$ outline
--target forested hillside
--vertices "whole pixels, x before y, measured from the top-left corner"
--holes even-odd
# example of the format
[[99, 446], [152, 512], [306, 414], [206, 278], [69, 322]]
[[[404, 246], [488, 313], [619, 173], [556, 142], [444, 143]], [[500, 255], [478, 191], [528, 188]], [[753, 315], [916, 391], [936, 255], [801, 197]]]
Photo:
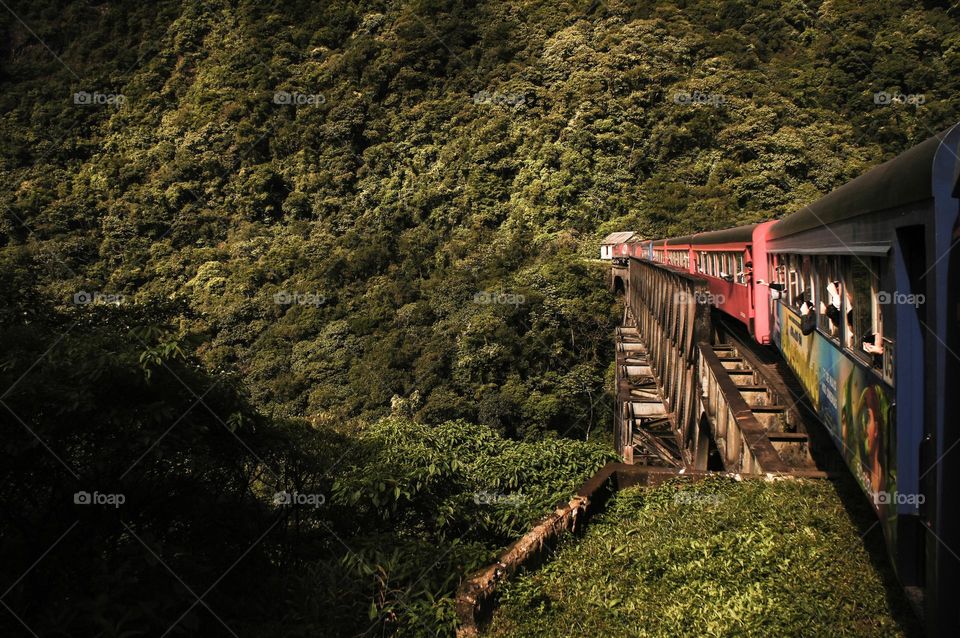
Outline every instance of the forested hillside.
[[[602, 234], [625, 228], [649, 235], [711, 229], [784, 215], [952, 123], [960, 112], [960, 11], [945, 0], [692, 0], [620, 2], [483, 2], [15, 1], [0, 6], [0, 422], [4, 427], [0, 525], [4, 604], [39, 635], [160, 635], [177, 620], [169, 635], [419, 635], [451, 627], [450, 595], [463, 572], [486, 562], [537, 515], [611, 457], [603, 440], [609, 421], [610, 334], [619, 312], [593, 259]], [[74, 505], [77, 491], [126, 495], [119, 508]], [[285, 508], [272, 500], [281, 491], [323, 495], [323, 502]], [[11, 613], [0, 620], [3, 635], [25, 631]], [[478, 498], [487, 491], [518, 498]]]

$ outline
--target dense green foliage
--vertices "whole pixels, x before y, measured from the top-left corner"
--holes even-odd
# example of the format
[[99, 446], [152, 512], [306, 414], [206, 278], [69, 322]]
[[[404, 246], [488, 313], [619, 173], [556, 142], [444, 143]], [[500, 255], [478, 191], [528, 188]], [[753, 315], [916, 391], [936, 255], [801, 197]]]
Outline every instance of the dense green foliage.
[[[432, 426], [411, 422], [402, 401], [395, 405], [395, 415], [372, 423], [352, 422], [336, 428], [262, 417], [238, 395], [233, 378], [205, 374], [189, 346], [155, 325], [164, 311], [102, 307], [62, 314], [22, 297], [6, 274], [17, 270], [8, 261], [0, 271], [0, 289], [12, 304], [1, 311], [10, 326], [18, 315], [29, 320], [0, 334], [0, 383], [11, 390], [3, 399], [9, 415], [26, 415], [4, 432], [0, 492], [4, 582], [15, 585], [3, 599], [38, 635], [91, 636], [170, 635], [310, 636], [359, 634], [373, 626], [417, 636], [453, 628], [452, 594], [464, 573], [487, 563], [531, 523], [614, 456], [605, 445], [563, 438], [513, 442], [490, 429], [455, 421]], [[118, 507], [75, 504], [74, 494], [82, 491], [124, 495]], [[20, 628], [11, 615], [0, 616], [2, 635], [19, 635]], [[291, 505], [275, 502], [277, 492], [291, 494]], [[293, 501], [298, 494], [314, 500]]]
[[523, 575], [505, 587], [490, 635], [525, 638], [557, 636], [556, 627], [569, 627], [571, 635], [594, 636], [866, 636], [896, 636], [918, 629], [904, 603], [892, 604], [887, 600], [884, 579], [893, 575], [876, 570], [833, 485], [825, 481], [739, 482], [724, 478], [693, 484], [666, 485], [653, 489], [633, 488], [616, 495], [609, 509], [590, 526], [583, 540], [566, 542], [543, 570]]
[[[596, 441], [609, 421], [609, 337], [617, 312], [593, 258], [602, 233], [628, 228], [652, 235], [717, 227], [785, 214], [952, 122], [960, 105], [960, 38], [955, 9], [935, 0], [524, 2], [161, 0], [155, 3], [34, 0], [0, 7], [0, 411], [4, 459], [0, 504], [3, 601], [42, 635], [154, 635], [184, 614], [171, 635], [235, 631], [245, 635], [348, 635], [450, 629], [450, 593], [463, 571], [487, 559], [545, 507], [599, 465], [605, 455]], [[321, 507], [277, 508], [270, 499], [279, 489], [326, 496]], [[127, 496], [118, 509], [72, 505], [77, 490]], [[923, 96], [923, 104], [877, 103], [880, 92]], [[0, 613], [0, 634], [23, 629], [12, 616]], [[524, 497], [477, 499], [476, 490]]]
[[[712, 228], [784, 214], [952, 122], [960, 105], [960, 39], [954, 10], [903, 1], [805, 3], [798, 0], [603, 3], [587, 16], [579, 3], [291, 2], [277, 4], [207, 0], [187, 3], [25, 4], [18, 15], [58, 54], [62, 64], [10, 14], [2, 16], [9, 43], [3, 67], [1, 175], [5, 201], [1, 227], [8, 241], [29, 245], [48, 269], [37, 271], [37, 291], [66, 304], [78, 289], [126, 295], [131, 304], [175, 297], [198, 313], [182, 329], [204, 335], [198, 354], [209, 369], [236, 369], [257, 405], [283, 416], [383, 414], [392, 396], [420, 392], [419, 418], [433, 422], [459, 416], [508, 431], [552, 429], [586, 432], [606, 368], [597, 356], [612, 323], [598, 282], [570, 258], [580, 248], [592, 256], [598, 231], [629, 228], [652, 234]], [[72, 104], [77, 91], [125, 96], [121, 107]], [[876, 92], [924, 95], [924, 105], [875, 104]], [[523, 296], [516, 306], [472, 303], [483, 290]], [[321, 104], [275, 104], [276, 91], [322, 96]], [[319, 305], [276, 305], [277, 292], [315, 296]], [[723, 103], [684, 104], [686, 94], [716, 96]]]

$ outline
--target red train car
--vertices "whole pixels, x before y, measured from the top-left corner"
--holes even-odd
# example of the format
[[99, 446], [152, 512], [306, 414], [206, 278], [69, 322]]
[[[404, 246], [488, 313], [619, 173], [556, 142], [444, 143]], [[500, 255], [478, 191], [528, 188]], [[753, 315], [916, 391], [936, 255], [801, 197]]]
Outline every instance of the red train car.
[[611, 249], [611, 253], [613, 258], [625, 258], [631, 256], [629, 251], [630, 245], [628, 242], [622, 242], [613, 245]]
[[689, 251], [691, 236], [659, 240], [653, 242], [653, 259], [654, 261], [678, 268], [689, 272], [690, 267], [689, 258]]
[[693, 236], [686, 236], [668, 239], [665, 245], [666, 257], [666, 263], [689, 272], [690, 272], [690, 243]]
[[709, 282], [710, 303], [722, 311], [745, 324], [759, 343], [768, 344], [770, 331], [769, 322], [769, 294], [766, 251], [766, 240], [770, 227], [776, 222], [771, 221], [758, 224], [751, 224], [724, 230], [695, 234], [690, 241], [689, 271], [704, 277]]
[[770, 344], [769, 273], [766, 246], [769, 229], [777, 222], [768, 221], [723, 230], [651, 241], [635, 237], [614, 247], [615, 256], [644, 258], [703, 277], [709, 282], [709, 298], [707, 302], [746, 325], [750, 332], [759, 343]]
[[652, 260], [658, 263], [666, 263], [666, 255], [665, 246], [667, 241], [666, 239], [654, 240], [652, 246]]
[[752, 294], [752, 271], [753, 257], [751, 253], [753, 234], [756, 224], [697, 234], [691, 242], [691, 272], [703, 276], [709, 283], [709, 303], [747, 325], [753, 332], [753, 324], [755, 316], [755, 304]]

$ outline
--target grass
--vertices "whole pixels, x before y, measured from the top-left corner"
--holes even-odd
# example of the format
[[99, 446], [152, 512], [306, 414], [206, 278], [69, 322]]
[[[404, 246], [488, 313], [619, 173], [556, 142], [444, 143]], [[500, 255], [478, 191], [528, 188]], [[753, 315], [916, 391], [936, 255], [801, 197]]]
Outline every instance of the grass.
[[917, 624], [891, 582], [889, 568], [877, 567], [833, 483], [826, 481], [737, 481], [726, 478], [715, 478], [699, 483], [671, 483], [653, 489], [631, 488], [616, 495], [605, 512], [594, 520], [583, 537], [565, 540], [545, 568], [519, 576], [504, 588], [488, 634], [499, 637], [610, 636], [902, 636], [915, 634]]

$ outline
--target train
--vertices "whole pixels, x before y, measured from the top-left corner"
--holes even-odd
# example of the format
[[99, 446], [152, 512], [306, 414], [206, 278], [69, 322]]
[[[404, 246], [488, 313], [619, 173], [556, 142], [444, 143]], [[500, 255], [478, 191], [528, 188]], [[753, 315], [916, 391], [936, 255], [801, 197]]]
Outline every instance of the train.
[[960, 388], [960, 123], [933, 136], [786, 217], [726, 229], [659, 239], [632, 238], [612, 248], [615, 257], [644, 259], [706, 279], [710, 291], [705, 303], [744, 326], [756, 343], [777, 349], [809, 395], [810, 402], [874, 509], [901, 584], [922, 594], [925, 624], [930, 635], [942, 635], [960, 629], [960, 608], [949, 601], [950, 592], [960, 591], [960, 538], [956, 508], [950, 505], [960, 463], [960, 413], [950, 395]]

